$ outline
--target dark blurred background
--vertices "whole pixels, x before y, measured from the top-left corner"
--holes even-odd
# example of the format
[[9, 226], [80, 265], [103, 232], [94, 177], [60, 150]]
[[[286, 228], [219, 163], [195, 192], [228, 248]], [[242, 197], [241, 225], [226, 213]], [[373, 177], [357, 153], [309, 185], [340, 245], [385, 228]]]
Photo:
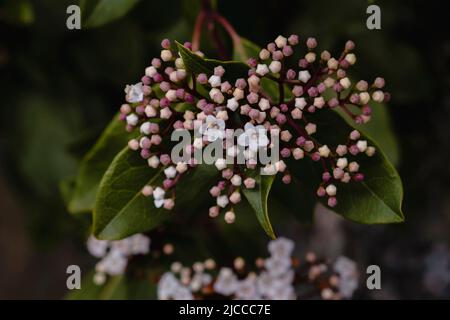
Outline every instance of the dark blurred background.
[[[65, 267], [73, 262], [91, 268], [95, 262], [86, 252], [84, 245], [90, 222], [88, 216], [70, 216], [64, 205], [64, 182], [76, 174], [77, 163], [121, 105], [125, 84], [137, 82], [152, 57], [158, 55], [160, 40], [166, 37], [183, 41], [190, 40], [197, 4], [188, 0], [140, 1], [126, 16], [99, 28], [71, 31], [66, 28], [66, 7], [75, 1], [25, 0], [4, 1], [0, 2], [0, 87], [3, 94], [0, 109], [0, 298], [62, 298], [65, 294]], [[218, 10], [229, 19], [240, 34], [260, 45], [270, 42], [279, 34], [297, 33], [303, 38], [314, 36], [319, 40], [319, 47], [337, 54], [347, 39], [355, 40], [358, 62], [353, 74], [365, 79], [384, 76], [393, 98], [388, 107], [391, 118], [390, 122], [397, 138], [389, 143], [399, 147], [398, 167], [405, 188], [404, 211], [407, 219], [403, 225], [387, 226], [363, 226], [349, 223], [327, 213], [318, 213], [315, 226], [298, 230], [285, 229], [286, 235], [296, 237], [301, 249], [311, 249], [328, 256], [346, 255], [356, 260], [359, 265], [378, 264], [382, 269], [382, 290], [372, 293], [362, 290], [356, 294], [355, 298], [450, 298], [450, 255], [449, 250], [450, 200], [450, 42], [447, 12], [444, 1], [362, 1], [358, 0], [328, 1], [228, 1], [218, 0]], [[382, 30], [366, 29], [366, 7], [372, 3], [380, 5], [382, 15]]]

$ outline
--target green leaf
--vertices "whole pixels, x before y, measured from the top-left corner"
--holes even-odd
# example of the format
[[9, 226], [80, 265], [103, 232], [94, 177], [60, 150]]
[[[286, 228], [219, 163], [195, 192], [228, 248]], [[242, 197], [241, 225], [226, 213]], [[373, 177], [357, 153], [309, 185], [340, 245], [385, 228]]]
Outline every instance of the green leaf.
[[126, 133], [124, 122], [118, 121], [117, 116], [115, 116], [90, 151], [86, 155], [81, 162], [77, 178], [76, 177], [75, 188], [69, 204], [68, 208], [71, 213], [80, 213], [92, 211], [95, 203], [95, 199], [101, 179], [111, 162], [117, 154], [126, 145], [128, 140], [137, 135], [136, 130], [132, 133]]
[[[355, 158], [360, 165], [360, 170], [364, 175], [366, 179], [362, 182], [338, 183], [338, 191], [337, 195], [338, 205], [331, 209], [348, 219], [356, 222], [368, 224], [399, 223], [404, 221], [404, 216], [402, 212], [401, 207], [403, 196], [403, 189], [400, 177], [395, 169], [375, 142], [367, 136], [362, 135], [362, 139], [367, 140], [369, 145], [374, 145], [377, 149], [375, 156], [369, 157], [362, 155]], [[348, 122], [337, 113], [322, 110], [308, 116], [308, 120], [317, 124], [318, 129], [314, 137], [318, 141], [322, 144], [326, 144], [331, 148], [347, 140], [349, 134], [353, 128]], [[317, 167], [319, 164], [312, 164], [317, 172], [316, 181], [319, 183], [321, 169]], [[306, 159], [302, 161], [310, 161]]]
[[[147, 184], [156, 185], [161, 185], [164, 178], [163, 171], [150, 168], [145, 160], [141, 158], [139, 152], [129, 150], [128, 146], [117, 155], [106, 172], [101, 182], [94, 209], [93, 231], [97, 238], [111, 240], [120, 239], [135, 233], [144, 232], [158, 226], [174, 213], [168, 210], [154, 207], [153, 197], [144, 197], [141, 192], [142, 188]], [[214, 166], [206, 165], [200, 165], [182, 176], [176, 186], [176, 205], [172, 211], [186, 212], [193, 210], [205, 200], [202, 196], [209, 196], [207, 191], [215, 178], [219, 173]]]
[[187, 70], [191, 73], [197, 75], [203, 73], [210, 75], [214, 73], [214, 68], [220, 65], [224, 67], [225, 73], [222, 79], [228, 80], [231, 84], [237, 79], [247, 77], [249, 68], [246, 64], [236, 61], [223, 61], [212, 59], [206, 59], [199, 56], [188, 49], [178, 42], [176, 42], [178, 47], [179, 52], [182, 59]]
[[[138, 0], [99, 0], [96, 4], [92, 11], [92, 13], [85, 17], [83, 15], [84, 26], [89, 28], [90, 27], [97, 27], [101, 26], [118, 19], [125, 15], [128, 12], [140, 1]], [[80, 3], [82, 7], [89, 7], [91, 1], [85, 0]]]
[[265, 232], [273, 239], [277, 238], [276, 237], [270, 222], [267, 205], [268, 196], [272, 185], [276, 175], [261, 175], [258, 173], [253, 176], [256, 181], [256, 187], [252, 189], [243, 188], [242, 191], [251, 206], [254, 210], [256, 214], [257, 218]]
[[234, 46], [233, 51], [233, 60], [245, 62], [247, 62], [248, 59], [252, 57], [257, 58], [261, 49], [258, 45], [247, 39], [242, 37], [240, 37], [241, 43], [244, 50], [245, 57], [244, 55], [243, 57], [243, 53], [238, 50]]
[[133, 151], [126, 146], [114, 159], [103, 177], [101, 181], [94, 208], [93, 223], [93, 232], [98, 238], [102, 239], [113, 240], [123, 238], [132, 234], [148, 230], [160, 224], [168, 216], [168, 211], [161, 208], [155, 208], [151, 197], [144, 197], [141, 192], [142, 189], [145, 185], [162, 181], [163, 177], [160, 170], [152, 169], [145, 160], [141, 158], [139, 152]]
[[[390, 114], [387, 106], [383, 104], [371, 102], [370, 104], [372, 108], [372, 116], [370, 121], [365, 124], [351, 124], [358, 130], [378, 142], [384, 153], [394, 166], [397, 166], [399, 161], [399, 150], [397, 138], [391, 124]], [[339, 113], [350, 123], [352, 122], [345, 112], [340, 111]]]

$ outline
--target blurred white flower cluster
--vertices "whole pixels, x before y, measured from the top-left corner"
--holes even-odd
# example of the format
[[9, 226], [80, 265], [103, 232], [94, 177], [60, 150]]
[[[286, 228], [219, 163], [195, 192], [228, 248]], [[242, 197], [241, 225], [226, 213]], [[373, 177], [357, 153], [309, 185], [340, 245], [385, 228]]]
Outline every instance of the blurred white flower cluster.
[[128, 258], [133, 255], [143, 255], [149, 253], [150, 249], [150, 240], [147, 236], [140, 234], [136, 234], [124, 239], [116, 241], [98, 240], [94, 236], [90, 236], [87, 242], [87, 248], [91, 255], [101, 259], [96, 265], [95, 269], [94, 282], [99, 285], [103, 284], [106, 280], [106, 275], [114, 276], [115, 275], [119, 275], [124, 273], [128, 263]]
[[270, 255], [267, 259], [259, 258], [254, 262], [258, 270], [252, 271], [243, 258], [239, 257], [234, 260], [233, 267], [226, 267], [216, 268], [215, 260], [209, 259], [203, 262], [195, 262], [192, 267], [183, 266], [180, 262], [173, 262], [171, 270], [163, 274], [158, 283], [158, 299], [190, 300], [195, 299], [273, 300], [284, 300], [317, 298], [332, 299], [351, 298], [354, 291], [358, 285], [358, 275], [356, 265], [353, 261], [345, 257], [338, 258], [333, 268], [316, 258], [315, 254], [308, 253], [302, 266], [298, 259], [292, 257], [294, 242], [283, 237], [270, 241], [268, 245]]

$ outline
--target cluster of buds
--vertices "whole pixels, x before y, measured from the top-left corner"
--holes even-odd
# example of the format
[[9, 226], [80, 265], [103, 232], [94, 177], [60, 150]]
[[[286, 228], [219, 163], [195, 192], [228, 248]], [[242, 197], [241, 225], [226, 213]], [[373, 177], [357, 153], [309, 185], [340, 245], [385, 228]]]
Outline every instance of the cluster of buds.
[[150, 240], [147, 236], [140, 234], [136, 234], [124, 239], [115, 241], [99, 240], [91, 235], [87, 242], [87, 248], [90, 254], [95, 257], [102, 259], [95, 265], [95, 274], [93, 280], [95, 284], [100, 285], [106, 282], [106, 275], [113, 276], [123, 274], [127, 267], [129, 258], [134, 255], [144, 255], [149, 253], [150, 249]]
[[[126, 122], [127, 130], [140, 129], [141, 137], [128, 141], [129, 148], [139, 151], [150, 167], [163, 170], [165, 178], [161, 185], [146, 185], [142, 191], [143, 195], [153, 197], [155, 206], [171, 210], [175, 204], [175, 191], [177, 183], [188, 170], [194, 170], [198, 163], [194, 157], [181, 161], [174, 160], [167, 142], [174, 131], [185, 130], [193, 133], [193, 139], [183, 150], [190, 155], [212, 143], [223, 143], [224, 155], [213, 162], [222, 176], [210, 190], [211, 195], [216, 198], [216, 204], [210, 208], [209, 215], [216, 218], [223, 211], [225, 221], [232, 224], [235, 220], [234, 205], [241, 201], [242, 188], [256, 188], [253, 171], [260, 168], [263, 174], [280, 174], [284, 183], [289, 184], [293, 178], [286, 161], [308, 158], [323, 165], [322, 181], [316, 192], [319, 197], [327, 197], [326, 201], [330, 207], [336, 206], [339, 183], [359, 182], [365, 179], [357, 160], [359, 156], [374, 156], [376, 149], [363, 139], [357, 130], [350, 132], [347, 140], [338, 145], [323, 145], [313, 137], [321, 127], [309, 120], [310, 114], [333, 111], [325, 109], [341, 108], [357, 123], [366, 123], [371, 117], [370, 101], [381, 102], [389, 100], [389, 94], [383, 91], [384, 79], [376, 78], [371, 85], [363, 80], [353, 83], [347, 75], [347, 69], [356, 62], [353, 42], [348, 40], [341, 55], [335, 59], [328, 51], [316, 52], [317, 42], [313, 37], [306, 40], [306, 53], [299, 58], [294, 58], [294, 47], [300, 44], [298, 36], [292, 35], [287, 38], [281, 35], [259, 52], [259, 56], [248, 60], [249, 76], [229, 82], [224, 66], [217, 66], [212, 74], [191, 74], [187, 69], [175, 46], [167, 39], [163, 40], [160, 58], [153, 59], [139, 83], [126, 87], [126, 104], [122, 104], [120, 119]], [[257, 153], [261, 150], [275, 150], [274, 137], [269, 132], [279, 132], [277, 161], [263, 165], [257, 161]], [[279, 89], [278, 98], [271, 97], [264, 89], [263, 80], [274, 81]], [[227, 144], [228, 129], [242, 129], [242, 133], [237, 139], [237, 146]], [[190, 43], [184, 43], [185, 48], [191, 49]], [[243, 157], [243, 162], [238, 163], [239, 156]], [[200, 52], [195, 52], [199, 57], [204, 55]]]
[[257, 259], [254, 265], [250, 265], [241, 257], [234, 259], [232, 266], [218, 268], [215, 261], [211, 259], [201, 262], [196, 262], [190, 267], [184, 266], [179, 262], [173, 262], [171, 270], [163, 274], [158, 283], [158, 298], [166, 300], [198, 299], [283, 300], [318, 298], [330, 300], [335, 299], [351, 298], [358, 284], [358, 277], [355, 263], [346, 257], [339, 257], [333, 265], [317, 259], [315, 254], [310, 252], [306, 254], [304, 261], [291, 257], [295, 245], [291, 240], [284, 238], [279, 238], [270, 242], [268, 246], [270, 257]]

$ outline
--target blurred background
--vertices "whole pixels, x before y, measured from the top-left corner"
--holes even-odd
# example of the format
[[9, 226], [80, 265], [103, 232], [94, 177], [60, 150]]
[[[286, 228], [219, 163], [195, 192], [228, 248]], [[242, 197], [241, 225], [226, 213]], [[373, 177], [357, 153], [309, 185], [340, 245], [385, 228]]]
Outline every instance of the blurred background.
[[[89, 231], [90, 215], [72, 216], [65, 209], [66, 182], [76, 174], [77, 164], [118, 109], [123, 100], [124, 85], [137, 82], [151, 58], [159, 54], [161, 38], [169, 38], [189, 42], [198, 6], [196, 2], [188, 0], [140, 1], [125, 15], [103, 26], [70, 31], [66, 27], [66, 8], [75, 1], [27, 0], [1, 0], [0, 5], [0, 87], [3, 94], [0, 112], [0, 298], [63, 298], [66, 293], [66, 266], [77, 263], [84, 270], [94, 267], [95, 261], [85, 250], [85, 241]], [[344, 254], [356, 261], [363, 272], [368, 264], [378, 264], [382, 271], [382, 290], [370, 292], [360, 288], [354, 298], [414, 299], [419, 298], [450, 298], [450, 125], [450, 38], [444, 1], [376, 1], [344, 0], [339, 3], [321, 0], [313, 1], [253, 1], [218, 0], [218, 10], [232, 23], [239, 34], [260, 45], [266, 44], [280, 34], [298, 33], [302, 38], [315, 35], [319, 42], [319, 47], [337, 54], [349, 38], [355, 41], [358, 62], [352, 73], [363, 80], [384, 75], [392, 98], [384, 124], [389, 132], [384, 143], [390, 146], [389, 156], [396, 164], [402, 178], [405, 194], [403, 209], [407, 220], [403, 225], [367, 226], [350, 223], [322, 209], [317, 212], [315, 224], [308, 227], [285, 221], [279, 225], [280, 234], [295, 239], [299, 252], [311, 250], [330, 258]], [[381, 7], [382, 30], [367, 30], [366, 25], [366, 7], [373, 3]], [[263, 242], [267, 241], [263, 233], [257, 233]]]

